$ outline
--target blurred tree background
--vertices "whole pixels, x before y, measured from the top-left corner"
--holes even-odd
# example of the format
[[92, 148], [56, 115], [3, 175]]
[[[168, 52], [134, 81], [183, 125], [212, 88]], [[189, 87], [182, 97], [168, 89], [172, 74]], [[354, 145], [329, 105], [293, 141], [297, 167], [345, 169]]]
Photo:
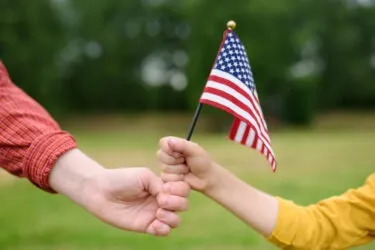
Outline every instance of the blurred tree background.
[[193, 112], [216, 54], [227, 20], [236, 20], [238, 26], [236, 30], [247, 49], [261, 101], [266, 116], [286, 123], [299, 124], [310, 124], [318, 113], [334, 110], [375, 109], [375, 0], [369, 0], [245, 0], [229, 1], [199, 0], [153, 0], [131, 1], [116, 0], [106, 1], [78, 0], [0, 0], [0, 57], [7, 67], [15, 83], [40, 102], [55, 116], [61, 117], [69, 114], [148, 112]]

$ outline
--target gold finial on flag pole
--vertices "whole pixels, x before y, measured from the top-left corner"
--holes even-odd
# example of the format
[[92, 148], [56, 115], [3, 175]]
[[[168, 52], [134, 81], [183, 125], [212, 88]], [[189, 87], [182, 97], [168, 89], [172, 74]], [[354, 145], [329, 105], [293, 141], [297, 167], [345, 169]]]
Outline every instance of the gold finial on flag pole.
[[231, 30], [234, 30], [236, 27], [236, 22], [232, 20], [231, 20], [227, 22], [227, 28]]

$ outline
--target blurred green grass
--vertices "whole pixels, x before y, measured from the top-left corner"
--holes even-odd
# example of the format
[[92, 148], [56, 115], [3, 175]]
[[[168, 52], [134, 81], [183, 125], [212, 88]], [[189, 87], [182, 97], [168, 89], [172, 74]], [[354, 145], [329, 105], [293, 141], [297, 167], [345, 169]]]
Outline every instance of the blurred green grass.
[[[246, 225], [212, 201], [196, 193], [192, 193], [190, 210], [183, 214], [183, 222], [180, 228], [176, 230], [167, 238], [160, 238], [124, 232], [110, 227], [97, 220], [62, 196], [47, 194], [36, 189], [25, 180], [17, 180], [5, 174], [0, 174], [0, 250], [56, 250], [133, 249], [153, 249], [210, 250], [275, 249]], [[324, 198], [341, 193], [348, 189], [362, 185], [368, 175], [373, 172], [375, 161], [373, 150], [375, 146], [375, 128], [363, 129], [354, 128], [336, 129], [291, 130], [272, 133], [271, 137], [279, 164], [277, 172], [273, 173], [263, 157], [256, 152], [235, 144], [226, 139], [226, 135], [198, 133], [193, 136], [193, 140], [206, 147], [217, 161], [249, 183], [265, 191], [291, 199], [300, 204], [309, 204]], [[147, 166], [158, 172], [155, 154], [159, 138], [166, 135], [185, 136], [184, 131], [169, 128], [174, 124], [167, 124], [162, 129], [138, 130], [119, 125], [115, 129], [105, 126], [98, 129], [86, 129], [82, 127], [64, 127], [75, 135], [82, 150], [107, 167]], [[374, 243], [357, 249], [374, 249]]]

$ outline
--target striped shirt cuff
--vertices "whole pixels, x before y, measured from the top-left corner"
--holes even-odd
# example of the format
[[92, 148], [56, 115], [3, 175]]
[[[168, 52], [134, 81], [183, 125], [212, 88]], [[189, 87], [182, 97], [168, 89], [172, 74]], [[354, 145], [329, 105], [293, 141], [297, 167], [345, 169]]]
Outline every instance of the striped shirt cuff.
[[56, 193], [50, 186], [48, 181], [50, 172], [54, 166], [57, 159], [64, 153], [77, 147], [75, 140], [71, 135], [66, 132], [62, 131], [58, 131], [41, 135], [32, 143], [27, 152], [24, 162], [24, 173], [27, 178], [35, 185], [41, 189], [51, 193]]

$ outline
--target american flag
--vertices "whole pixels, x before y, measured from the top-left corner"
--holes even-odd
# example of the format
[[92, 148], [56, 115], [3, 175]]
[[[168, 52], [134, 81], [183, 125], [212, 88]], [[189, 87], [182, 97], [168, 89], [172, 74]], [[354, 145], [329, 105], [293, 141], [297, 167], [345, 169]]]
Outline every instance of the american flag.
[[275, 156], [271, 144], [266, 122], [263, 115], [252, 73], [248, 57], [244, 46], [237, 35], [230, 29], [226, 29], [216, 60], [208, 78], [206, 85], [200, 99], [200, 103], [210, 105], [223, 110], [233, 115], [234, 119], [232, 126], [229, 133], [229, 137], [231, 140], [254, 149], [264, 155], [271, 166], [274, 172], [277, 166]]

